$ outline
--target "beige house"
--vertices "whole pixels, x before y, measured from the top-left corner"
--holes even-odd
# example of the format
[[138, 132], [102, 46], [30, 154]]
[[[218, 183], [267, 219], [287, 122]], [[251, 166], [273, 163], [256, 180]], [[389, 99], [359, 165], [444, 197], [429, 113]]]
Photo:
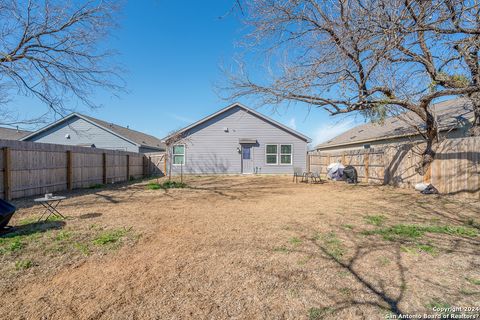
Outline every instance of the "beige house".
[[[339, 152], [363, 149], [380, 149], [386, 145], [399, 144], [423, 139], [418, 133], [411, 123], [418, 124], [421, 130], [421, 124], [417, 116], [412, 113], [408, 112], [404, 114], [386, 119], [383, 125], [371, 123], [368, 123], [358, 126], [343, 133], [330, 140], [315, 146], [314, 151], [329, 152]], [[474, 116], [472, 107], [466, 99], [459, 98], [438, 103], [432, 106], [435, 111], [440, 130], [440, 134], [449, 138], [457, 138], [464, 137], [471, 126]]]

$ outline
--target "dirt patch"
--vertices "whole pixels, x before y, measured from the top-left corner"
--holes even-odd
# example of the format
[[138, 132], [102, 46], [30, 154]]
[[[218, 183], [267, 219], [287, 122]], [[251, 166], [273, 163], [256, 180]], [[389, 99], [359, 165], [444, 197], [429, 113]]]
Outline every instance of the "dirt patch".
[[[479, 202], [435, 196], [423, 196], [406, 190], [362, 185], [350, 186], [340, 183], [313, 185], [291, 183], [290, 177], [268, 176], [228, 176], [224, 177], [187, 177], [187, 189], [151, 189], [146, 182], [73, 194], [60, 208], [69, 218], [64, 221], [53, 221], [41, 231], [29, 234], [22, 245], [0, 243], [1, 252], [0, 311], [3, 317], [10, 319], [156, 319], [162, 318], [255, 319], [285, 318], [290, 319], [384, 319], [388, 313], [432, 313], [433, 306], [479, 306], [480, 288], [478, 218]], [[41, 213], [39, 208], [24, 200], [12, 224], [27, 224]]]

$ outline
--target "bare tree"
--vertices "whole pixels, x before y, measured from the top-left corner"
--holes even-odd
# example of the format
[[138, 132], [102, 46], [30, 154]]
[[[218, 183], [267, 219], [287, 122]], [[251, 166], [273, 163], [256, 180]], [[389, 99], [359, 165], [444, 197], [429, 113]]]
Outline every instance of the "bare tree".
[[42, 1], [26, 0], [0, 0], [0, 87], [3, 106], [16, 93], [38, 98], [56, 113], [63, 113], [74, 106], [79, 101], [91, 107], [98, 106], [91, 98], [91, 94], [100, 87], [114, 93], [125, 87], [118, 72], [119, 68], [112, 59], [114, 52], [107, 49], [108, 45], [101, 41], [108, 39], [109, 31], [115, 26], [114, 15], [118, 8], [114, 1], [102, 0], [74, 1], [64, 1], [46, 0]]
[[165, 154], [168, 165], [168, 180], [171, 180], [172, 172], [172, 166], [175, 162], [174, 155], [175, 157], [174, 149], [176, 145], [183, 145], [183, 160], [180, 164], [180, 174], [181, 182], [183, 182], [183, 171], [185, 162], [186, 146], [189, 141], [190, 141], [189, 137], [180, 130], [173, 130], [168, 136], [165, 142], [166, 146], [166, 152]]
[[[445, 17], [448, 7], [445, 1], [385, 0], [372, 1], [368, 0], [289, 0], [285, 1], [267, 0], [247, 0], [242, 2], [247, 28], [252, 31], [246, 37], [245, 44], [249, 50], [247, 54], [259, 53], [266, 58], [261, 61], [267, 70], [265, 76], [252, 79], [240, 58], [238, 70], [228, 73], [230, 83], [227, 87], [230, 99], [245, 96], [256, 96], [264, 104], [275, 104], [283, 102], [300, 102], [325, 109], [332, 115], [359, 112], [369, 118], [381, 119], [390, 114], [407, 111], [414, 113], [422, 123], [419, 127], [419, 132], [427, 143], [417, 171], [422, 175], [435, 157], [435, 145], [439, 135], [432, 103], [442, 97], [466, 95], [472, 96], [480, 92], [480, 86], [468, 71], [466, 56], [456, 49], [458, 34], [452, 36], [445, 30], [438, 31], [452, 15]], [[469, 26], [468, 34], [478, 34], [478, 27]]]

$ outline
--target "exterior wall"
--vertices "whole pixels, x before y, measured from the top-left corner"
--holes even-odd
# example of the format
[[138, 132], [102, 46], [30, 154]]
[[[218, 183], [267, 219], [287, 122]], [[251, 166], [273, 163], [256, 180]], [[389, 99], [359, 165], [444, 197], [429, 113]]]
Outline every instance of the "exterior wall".
[[[188, 174], [238, 174], [242, 173], [240, 146], [239, 139], [257, 139], [257, 144], [253, 145], [251, 154], [254, 168], [258, 168], [258, 173], [265, 174], [280, 174], [293, 173], [293, 167], [299, 167], [306, 171], [306, 164], [307, 142], [300, 138], [250, 113], [239, 107], [235, 107], [197, 126], [186, 133], [186, 137], [178, 144], [185, 143], [186, 162], [184, 166], [172, 165], [172, 173], [177, 174], [182, 170]], [[292, 165], [267, 165], [265, 158], [265, 144], [292, 144]], [[224, 128], [228, 128], [228, 132], [224, 132]]]
[[[67, 145], [81, 145], [94, 144], [96, 148], [127, 151], [134, 152], [139, 152], [139, 147], [136, 145], [97, 126], [78, 117], [73, 117], [29, 139], [26, 141]], [[69, 139], [65, 138], [67, 134], [71, 135]]]
[[[347, 145], [327, 147], [323, 147], [311, 151], [330, 152], [339, 152], [357, 150], [364, 149], [364, 144], [369, 144], [371, 148], [376, 149], [381, 149], [386, 146], [389, 146], [414, 142], [419, 142], [423, 140], [423, 138], [419, 136], [414, 136], [412, 137], [405, 137], [380, 140], [362, 143], [355, 143]], [[465, 137], [467, 131], [463, 129], [453, 130], [447, 134], [441, 134], [442, 137], [447, 137], [448, 139], [452, 139]]]

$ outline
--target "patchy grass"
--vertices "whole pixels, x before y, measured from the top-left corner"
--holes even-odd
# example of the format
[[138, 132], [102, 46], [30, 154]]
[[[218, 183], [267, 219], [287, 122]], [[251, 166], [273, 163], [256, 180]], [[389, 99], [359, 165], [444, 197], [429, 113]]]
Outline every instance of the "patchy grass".
[[34, 263], [30, 260], [19, 260], [15, 262], [15, 269], [18, 271], [25, 270], [30, 268], [33, 267]]
[[161, 189], [161, 185], [159, 183], [155, 182], [149, 182], [146, 187], [147, 189], [152, 190], [156, 190]]
[[330, 232], [324, 236], [324, 243], [326, 252], [335, 259], [338, 260], [342, 258], [346, 252], [346, 250], [340, 239], [338, 239], [338, 238], [334, 232]]
[[147, 185], [147, 189], [152, 190], [164, 189], [164, 190], [168, 189], [179, 188], [186, 188], [187, 186], [187, 184], [182, 182], [172, 181], [166, 181], [162, 183], [154, 182], [149, 182]]
[[330, 308], [327, 307], [323, 308], [319, 308], [313, 307], [308, 310], [308, 319], [311, 320], [318, 320], [322, 319], [330, 312]]
[[470, 237], [476, 237], [478, 234], [478, 230], [471, 228], [460, 226], [430, 226], [410, 225], [398, 224], [390, 227], [373, 230], [368, 230], [361, 232], [365, 235], [382, 235], [385, 240], [393, 241], [400, 239], [415, 239], [423, 237], [427, 233], [447, 234], [450, 235]]
[[276, 247], [272, 250], [275, 252], [285, 253], [289, 253], [290, 251], [287, 247], [283, 245], [284, 246]]
[[382, 226], [386, 218], [384, 216], [380, 215], [372, 215], [370, 216], [366, 216], [365, 219], [366, 223], [369, 224], [377, 226]]
[[382, 266], [386, 266], [390, 264], [391, 262], [392, 261], [388, 258], [386, 257], [382, 257], [378, 259], [380, 265]]
[[474, 285], [479, 285], [480, 287], [480, 279], [476, 279], [467, 277], [465, 279], [470, 283]]
[[114, 244], [120, 241], [130, 230], [131, 229], [121, 228], [120, 229], [108, 230], [101, 233], [93, 240], [92, 239], [93, 244], [101, 246], [110, 245]]
[[296, 246], [301, 244], [302, 242], [302, 240], [297, 237], [293, 237], [289, 239], [288, 242], [293, 245]]

